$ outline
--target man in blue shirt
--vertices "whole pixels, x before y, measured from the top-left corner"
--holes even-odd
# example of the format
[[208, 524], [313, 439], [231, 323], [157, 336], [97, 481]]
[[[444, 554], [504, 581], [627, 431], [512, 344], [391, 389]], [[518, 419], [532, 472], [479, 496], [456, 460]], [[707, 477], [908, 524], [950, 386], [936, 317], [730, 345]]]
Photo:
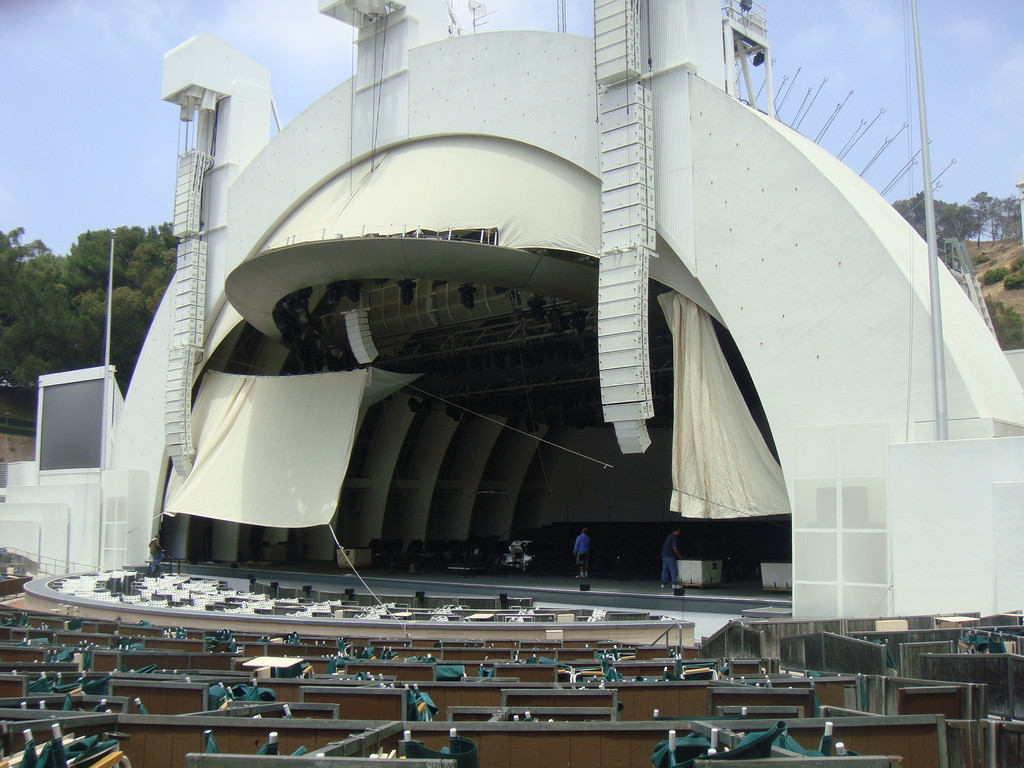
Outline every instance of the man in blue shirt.
[[681, 558], [681, 554], [678, 548], [678, 537], [681, 531], [680, 526], [675, 526], [672, 531], [664, 540], [661, 552], [662, 563], [661, 582], [662, 589], [678, 583], [678, 575], [677, 560]]
[[591, 545], [591, 540], [588, 534], [588, 529], [584, 527], [576, 538], [573, 551], [575, 556], [579, 571], [576, 578], [584, 578], [588, 577], [589, 556]]

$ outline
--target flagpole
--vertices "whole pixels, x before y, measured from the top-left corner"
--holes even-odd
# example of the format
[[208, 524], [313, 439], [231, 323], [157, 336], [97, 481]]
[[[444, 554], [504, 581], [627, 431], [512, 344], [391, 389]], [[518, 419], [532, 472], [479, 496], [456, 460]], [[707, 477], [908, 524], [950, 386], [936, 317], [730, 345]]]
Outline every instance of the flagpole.
[[106, 303], [105, 334], [103, 362], [102, 424], [101, 431], [100, 492], [100, 550], [98, 554], [98, 567], [104, 569], [107, 542], [106, 529], [106, 503], [103, 491], [103, 475], [109, 467], [110, 439], [110, 429], [113, 407], [112, 389], [110, 379], [111, 331], [112, 303], [114, 262], [115, 230], [111, 230], [108, 264], [108, 279]]

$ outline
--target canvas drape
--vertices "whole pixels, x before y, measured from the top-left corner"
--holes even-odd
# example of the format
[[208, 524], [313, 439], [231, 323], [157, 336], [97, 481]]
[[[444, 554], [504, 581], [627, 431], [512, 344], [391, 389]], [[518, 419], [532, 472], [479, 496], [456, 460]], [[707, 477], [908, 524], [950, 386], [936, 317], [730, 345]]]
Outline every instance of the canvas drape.
[[349, 461], [364, 394], [372, 376], [368, 370], [299, 376], [253, 377], [207, 372], [193, 412], [196, 457], [193, 470], [182, 484], [170, 488], [164, 512], [171, 515], [181, 513], [246, 524], [285, 527], [308, 527], [328, 523], [333, 515]]
[[751, 415], [719, 345], [710, 317], [691, 300], [679, 293], [664, 293], [658, 297], [673, 336], [674, 382], [674, 408], [671, 510], [691, 518], [718, 519], [786, 514], [790, 512], [787, 490], [781, 468], [772, 455]]

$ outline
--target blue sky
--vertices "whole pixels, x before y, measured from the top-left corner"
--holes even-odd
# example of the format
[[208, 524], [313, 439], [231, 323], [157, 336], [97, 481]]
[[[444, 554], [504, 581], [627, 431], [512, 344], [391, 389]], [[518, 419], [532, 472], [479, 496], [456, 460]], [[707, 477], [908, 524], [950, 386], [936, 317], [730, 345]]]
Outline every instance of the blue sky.
[[[179, 129], [176, 108], [158, 99], [163, 53], [201, 31], [212, 33], [269, 68], [279, 113], [285, 123], [351, 72], [351, 28], [316, 13], [316, 0], [0, 0], [0, 79], [8, 98], [0, 131], [0, 230], [24, 227], [26, 240], [40, 239], [58, 253], [66, 253], [79, 232], [123, 225], [152, 225], [170, 219]], [[788, 123], [805, 110], [799, 129], [814, 139], [850, 90], [854, 91], [819, 143], [837, 155], [863, 120], [870, 122], [883, 107], [886, 111], [845, 159], [859, 173], [885, 141], [909, 123], [863, 176], [878, 190], [884, 189], [918, 148], [916, 106], [909, 35], [909, 0], [766, 0], [780, 118]], [[958, 203], [983, 190], [999, 198], [1016, 194], [1015, 185], [1024, 170], [1024, 37], [1024, 5], [1018, 0], [966, 3], [961, 0], [919, 0], [933, 169], [937, 176], [954, 158], [957, 163], [942, 175], [936, 197]], [[555, 0], [485, 0], [489, 15], [480, 30], [556, 28]], [[592, 0], [566, 0], [569, 32], [590, 34]], [[921, 186], [919, 165], [886, 195], [891, 200], [912, 196]], [[815, 90], [827, 78], [810, 109], [799, 110], [808, 88]], [[466, 0], [453, 0], [465, 27], [471, 24]]]

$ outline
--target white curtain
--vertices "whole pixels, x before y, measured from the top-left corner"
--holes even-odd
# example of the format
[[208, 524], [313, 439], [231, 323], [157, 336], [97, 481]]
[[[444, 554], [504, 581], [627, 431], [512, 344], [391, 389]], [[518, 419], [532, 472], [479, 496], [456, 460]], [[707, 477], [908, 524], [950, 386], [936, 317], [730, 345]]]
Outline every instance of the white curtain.
[[677, 292], [658, 296], [673, 336], [674, 381], [673, 486], [670, 509], [688, 518], [716, 519], [788, 514], [790, 510], [783, 474], [751, 416], [718, 343], [711, 318], [692, 301]]
[[193, 412], [196, 457], [193, 470], [183, 483], [170, 487], [165, 508], [166, 514], [191, 514], [225, 521], [277, 527], [308, 527], [328, 523], [333, 516], [349, 460], [364, 394], [372, 375], [368, 370], [300, 376], [253, 377], [207, 372]]

